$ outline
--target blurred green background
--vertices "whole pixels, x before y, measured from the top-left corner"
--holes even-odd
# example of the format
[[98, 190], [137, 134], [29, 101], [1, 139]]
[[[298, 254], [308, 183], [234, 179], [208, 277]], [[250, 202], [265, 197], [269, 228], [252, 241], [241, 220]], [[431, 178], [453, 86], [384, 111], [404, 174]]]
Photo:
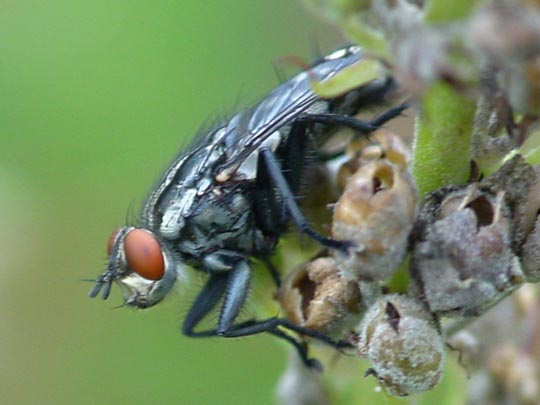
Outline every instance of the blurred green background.
[[233, 340], [187, 340], [179, 334], [179, 325], [191, 299], [177, 294], [150, 311], [110, 309], [121, 302], [117, 290], [109, 301], [89, 300], [86, 296], [91, 285], [80, 280], [95, 277], [104, 269], [106, 240], [113, 229], [123, 224], [129, 209], [137, 213], [141, 200], [176, 153], [203, 122], [259, 98], [278, 82], [271, 63], [288, 52], [310, 57], [310, 39], [319, 28], [297, 3], [286, 0], [267, 2], [238, 1], [8, 1], [0, 2], [0, 262], [0, 403], [122, 403], [251, 404], [272, 402], [273, 388], [285, 361], [283, 350], [269, 337]]
[[292, 53], [309, 59], [314, 38], [326, 51], [340, 43], [332, 33], [307, 14], [296, 1], [282, 0], [269, 2], [237, 1], [43, 1], [5, 0], [0, 3], [0, 310], [0, 402], [10, 404], [180, 403], [185, 404], [272, 404], [274, 386], [284, 366], [286, 354], [273, 339], [265, 336], [232, 340], [192, 340], [181, 337], [178, 327], [193, 295], [173, 294], [164, 304], [146, 312], [112, 308], [122, 302], [116, 288], [108, 302], [86, 298], [91, 285], [81, 280], [98, 276], [105, 266], [105, 245], [111, 230], [124, 223], [128, 211], [137, 212], [140, 202], [181, 146], [194, 134], [201, 123], [232, 110], [234, 105], [248, 105], [278, 83], [272, 64], [281, 56]]

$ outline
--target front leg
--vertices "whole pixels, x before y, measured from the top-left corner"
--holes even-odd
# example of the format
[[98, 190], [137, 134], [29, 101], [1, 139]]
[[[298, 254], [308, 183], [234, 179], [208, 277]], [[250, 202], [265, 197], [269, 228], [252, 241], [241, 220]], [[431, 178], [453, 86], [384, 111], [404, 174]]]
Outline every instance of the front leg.
[[[245, 302], [249, 291], [252, 271], [245, 257], [234, 252], [223, 251], [212, 253], [205, 261], [210, 277], [193, 304], [184, 322], [183, 329], [184, 334], [191, 337], [206, 337], [219, 336], [230, 338], [254, 335], [266, 332], [289, 342], [297, 351], [306, 366], [316, 369], [320, 369], [320, 364], [314, 359], [309, 358], [306, 345], [279, 329], [282, 328], [311, 337], [335, 348], [341, 349], [349, 346], [348, 342], [336, 342], [322, 333], [299, 326], [286, 319], [272, 318], [261, 320], [250, 320], [239, 323], [235, 323], [239, 313]], [[194, 329], [213, 308], [223, 296], [223, 301], [220, 312], [217, 328], [196, 332]]]
[[214, 336], [217, 334], [212, 331], [197, 332], [194, 330], [199, 323], [214, 309], [225, 292], [228, 276], [226, 273], [217, 273], [215, 274], [211, 274], [206, 283], [191, 306], [189, 311], [184, 320], [182, 327], [182, 333], [187, 336], [192, 337], [205, 337]]
[[217, 327], [217, 333], [218, 335], [227, 337], [238, 315], [246, 300], [250, 286], [251, 276], [251, 270], [245, 258], [240, 257], [231, 270], [229, 274], [222, 306]]
[[[183, 323], [182, 331], [186, 336], [195, 337], [207, 337], [225, 334], [231, 327], [245, 302], [249, 288], [249, 284], [251, 276], [251, 271], [245, 257], [237, 253], [229, 251], [217, 251], [206, 256], [203, 260], [206, 270], [209, 274], [209, 278], [193, 303]], [[197, 326], [216, 306], [223, 297], [217, 329], [202, 331], [194, 331]]]

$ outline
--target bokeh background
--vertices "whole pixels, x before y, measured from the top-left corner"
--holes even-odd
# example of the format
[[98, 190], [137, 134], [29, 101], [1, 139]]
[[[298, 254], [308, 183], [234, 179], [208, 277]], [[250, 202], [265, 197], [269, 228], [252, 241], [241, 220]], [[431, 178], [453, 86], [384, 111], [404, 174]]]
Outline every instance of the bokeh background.
[[86, 298], [91, 285], [82, 279], [96, 277], [104, 269], [106, 240], [113, 229], [124, 224], [128, 211], [137, 212], [141, 201], [169, 162], [203, 122], [257, 99], [279, 82], [271, 64], [286, 53], [310, 59], [315, 42], [325, 51], [339, 45], [337, 36], [290, 0], [260, 2], [231, 0], [211, 1], [45, 1], [5, 0], [0, 3], [0, 400], [3, 404], [95, 404], [99, 403], [272, 404], [274, 386], [285, 364], [285, 351], [271, 338], [264, 336], [232, 340], [193, 340], [182, 338], [178, 329], [192, 294], [176, 294], [148, 312], [113, 308], [122, 302], [116, 288], [108, 302]]
[[211, 1], [43, 1], [5, 0], [0, 5], [0, 402], [45, 404], [124, 403], [247, 404], [272, 402], [273, 388], [285, 361], [284, 351], [268, 336], [236, 340], [192, 340], [181, 337], [178, 327], [191, 298], [178, 294], [150, 311], [112, 308], [122, 302], [116, 290], [107, 302], [86, 298], [90, 285], [81, 279], [95, 277], [104, 269], [106, 241], [112, 229], [124, 223], [129, 208], [136, 213], [142, 200], [170, 161], [203, 122], [257, 99], [279, 82], [271, 64], [284, 54], [294, 53], [309, 58], [312, 38], [328, 41], [317, 33], [320, 26], [293, 0], [262, 2], [229, 0]]

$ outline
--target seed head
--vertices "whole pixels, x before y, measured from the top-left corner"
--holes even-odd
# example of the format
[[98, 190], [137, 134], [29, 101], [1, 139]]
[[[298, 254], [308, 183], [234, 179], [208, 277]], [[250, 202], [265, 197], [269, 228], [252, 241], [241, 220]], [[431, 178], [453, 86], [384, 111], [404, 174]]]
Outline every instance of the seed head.
[[355, 174], [348, 180], [345, 190], [336, 204], [334, 212], [332, 232], [335, 239], [351, 241], [356, 245], [345, 252], [334, 252], [340, 272], [345, 278], [353, 280], [374, 281], [385, 279], [393, 274], [405, 257], [408, 235], [411, 229], [416, 212], [417, 191], [409, 173], [396, 165], [384, 160], [374, 160], [359, 168]]
[[432, 389], [440, 380], [443, 374], [444, 358], [444, 343], [432, 316], [423, 303], [416, 299], [399, 295], [388, 295], [380, 297], [370, 308], [361, 323], [357, 346], [359, 355], [368, 359], [371, 363], [371, 368], [367, 373], [375, 375], [383, 387], [393, 395], [404, 396]]
[[287, 317], [296, 324], [325, 333], [327, 335], [340, 338], [357, 324], [364, 311], [361, 295], [357, 284], [345, 279], [339, 275], [335, 259], [331, 257], [318, 257], [299, 266], [288, 275], [278, 292], [278, 299], [281, 303]]

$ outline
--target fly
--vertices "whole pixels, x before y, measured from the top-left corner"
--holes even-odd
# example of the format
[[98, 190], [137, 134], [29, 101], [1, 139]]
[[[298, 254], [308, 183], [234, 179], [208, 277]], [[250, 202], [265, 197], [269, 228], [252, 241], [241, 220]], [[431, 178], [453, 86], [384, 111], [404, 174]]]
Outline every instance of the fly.
[[[291, 220], [301, 232], [318, 241], [322, 246], [334, 249], [346, 249], [348, 245], [317, 233], [309, 226], [296, 202], [306, 154], [330, 138], [337, 127], [349, 127], [361, 134], [368, 134], [402, 112], [407, 105], [395, 107], [371, 121], [362, 121], [354, 117], [361, 109], [382, 101], [395, 86], [393, 79], [382, 77], [340, 96], [324, 100], [310, 88], [310, 73], [324, 81], [362, 60], [361, 50], [355, 46], [349, 46], [323, 57], [312, 66], [311, 71], [298, 74], [272, 91], [257, 104], [195, 138], [191, 145], [177, 157], [144, 204], [139, 224], [118, 229], [111, 235], [108, 245], [109, 262], [105, 271], [97, 280], [88, 296], [95, 297], [100, 293], [106, 299], [114, 282], [121, 288], [126, 305], [142, 308], [153, 306], [164, 299], [187, 264], [207, 274], [207, 281], [193, 303], [183, 323], [182, 332], [189, 337], [238, 337], [266, 332], [286, 340], [295, 347], [306, 365], [314, 368], [319, 364], [308, 356], [306, 347], [284, 330], [291, 331], [317, 339], [335, 347], [343, 347], [346, 343], [333, 341], [324, 335], [277, 317], [240, 322], [236, 320], [247, 298], [252, 275], [251, 258], [261, 259], [267, 264], [280, 237]], [[199, 331], [195, 328], [220, 302], [219, 317], [215, 329]], [[281, 278], [275, 268], [267, 265], [277, 287]]]

